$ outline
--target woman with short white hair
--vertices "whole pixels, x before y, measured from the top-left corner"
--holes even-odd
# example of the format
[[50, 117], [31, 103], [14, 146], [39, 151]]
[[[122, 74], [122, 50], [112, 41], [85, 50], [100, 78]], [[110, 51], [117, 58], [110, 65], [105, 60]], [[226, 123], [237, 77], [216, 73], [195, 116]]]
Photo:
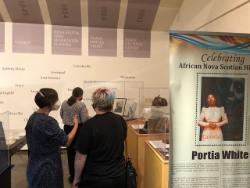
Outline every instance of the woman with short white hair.
[[114, 92], [106, 88], [99, 88], [93, 93], [92, 100], [93, 104], [92, 105], [96, 113], [94, 117], [86, 121], [81, 129], [76, 145], [75, 172], [75, 176], [73, 184], [73, 188], [125, 188], [125, 169], [124, 146], [124, 142], [126, 138], [127, 128], [125, 120], [120, 116], [112, 112], [115, 97]]

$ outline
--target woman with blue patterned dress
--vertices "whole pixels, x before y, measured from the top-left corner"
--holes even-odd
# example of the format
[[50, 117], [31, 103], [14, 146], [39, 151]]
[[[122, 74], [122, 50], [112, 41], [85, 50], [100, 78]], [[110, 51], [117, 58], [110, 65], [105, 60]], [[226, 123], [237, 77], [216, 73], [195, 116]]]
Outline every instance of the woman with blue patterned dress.
[[58, 110], [60, 106], [58, 100], [58, 96], [57, 92], [53, 89], [47, 88], [43, 88], [36, 94], [35, 98], [35, 102], [39, 108], [38, 110], [31, 115], [28, 121], [25, 129], [26, 131], [26, 136], [29, 153], [29, 156], [27, 169], [28, 187], [31, 188], [63, 188], [63, 174], [60, 149], [61, 146], [66, 146], [70, 145], [76, 134], [78, 127], [78, 121], [76, 116], [73, 117], [74, 127], [71, 132], [67, 136], [65, 133], [59, 126], [58, 122], [52, 117], [48, 114], [53, 110]]

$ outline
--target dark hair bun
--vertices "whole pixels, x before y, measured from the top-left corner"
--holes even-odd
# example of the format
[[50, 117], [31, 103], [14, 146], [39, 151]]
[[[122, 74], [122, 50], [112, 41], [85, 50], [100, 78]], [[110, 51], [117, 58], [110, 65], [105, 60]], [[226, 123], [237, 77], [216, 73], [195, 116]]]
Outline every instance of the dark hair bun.
[[160, 107], [164, 106], [168, 106], [168, 103], [166, 99], [159, 96], [158, 96], [156, 97], [155, 97], [152, 103], [152, 106], [156, 106]]
[[76, 103], [77, 99], [75, 98], [83, 96], [83, 90], [79, 87], [75, 87], [77, 88], [74, 88], [72, 92], [72, 96], [67, 100], [68, 105], [71, 106]]
[[38, 107], [41, 108], [46, 107], [50, 107], [54, 105], [58, 100], [58, 95], [56, 91], [57, 90], [55, 90], [51, 88], [43, 88], [39, 90], [35, 96], [35, 99], [34, 100]]

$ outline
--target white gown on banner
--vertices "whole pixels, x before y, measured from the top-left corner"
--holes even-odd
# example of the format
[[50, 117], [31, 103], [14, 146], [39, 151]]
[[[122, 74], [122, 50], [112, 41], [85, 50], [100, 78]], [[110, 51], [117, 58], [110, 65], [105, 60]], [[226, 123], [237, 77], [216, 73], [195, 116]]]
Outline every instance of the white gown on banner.
[[[201, 140], [204, 141], [223, 141], [223, 136], [222, 132], [221, 127], [222, 126], [228, 123], [228, 119], [223, 107], [207, 107], [209, 108], [203, 107], [202, 110], [199, 120], [198, 124], [202, 127], [203, 127], [203, 130]], [[209, 124], [211, 123], [215, 123], [216, 125], [216, 127], [214, 128], [210, 127]]]

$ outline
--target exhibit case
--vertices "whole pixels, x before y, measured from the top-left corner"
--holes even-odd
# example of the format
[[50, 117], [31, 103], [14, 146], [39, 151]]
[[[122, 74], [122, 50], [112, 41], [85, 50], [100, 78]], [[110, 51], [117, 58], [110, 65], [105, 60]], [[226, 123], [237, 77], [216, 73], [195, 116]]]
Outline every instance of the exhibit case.
[[170, 112], [169, 99], [169, 89], [167, 88], [159, 87], [149, 88], [145, 87], [140, 89], [140, 97], [143, 102], [142, 101], [143, 107], [144, 108], [151, 107], [154, 99], [156, 97], [161, 97], [165, 99], [168, 103], [167, 108], [167, 112]]
[[144, 184], [145, 178], [144, 174], [145, 162], [145, 142], [149, 140], [163, 140], [168, 141], [169, 139], [169, 134], [165, 132], [161, 133], [149, 133], [143, 132], [142, 134], [141, 130], [145, 125], [145, 121], [142, 117], [138, 119], [132, 120], [127, 121], [128, 127], [127, 136], [127, 140], [128, 156], [130, 157], [133, 164], [136, 170], [137, 174], [137, 187], [140, 188], [144, 188]]
[[1, 131], [0, 133], [1, 143], [5, 143], [3, 145], [3, 147], [6, 147], [9, 152], [9, 154], [10, 156], [17, 152], [19, 150], [26, 144], [26, 141], [25, 134], [26, 136], [25, 129], [13, 129], [13, 126], [10, 125], [10, 112], [3, 112], [5, 113], [0, 113], [0, 124], [1, 122], [0, 131]]
[[7, 112], [3, 112], [5, 113], [0, 113], [0, 175], [7, 169], [9, 168], [10, 164], [10, 155], [8, 145], [8, 141], [7, 136], [8, 138], [9, 124], [9, 113]]
[[150, 140], [145, 142], [145, 155], [144, 182], [144, 188], [153, 188], [151, 187], [158, 188], [167, 188], [169, 183], [169, 143], [168, 145], [164, 139], [164, 141], [160, 140]]
[[140, 117], [143, 109], [143, 98], [142, 100], [140, 93], [142, 90], [140, 89], [144, 87], [144, 82], [140, 81], [100, 81], [86, 80], [83, 84], [84, 92], [83, 101], [86, 105], [90, 115], [93, 116], [95, 113], [92, 107], [92, 95], [95, 90], [99, 88], [103, 88], [103, 87], [111, 89], [115, 94], [116, 99], [114, 106], [114, 112], [115, 112], [127, 118], [128, 119], [132, 119]]
[[170, 115], [168, 112], [167, 107], [160, 107], [150, 106], [152, 107], [144, 108], [143, 111], [143, 118], [145, 122], [145, 125], [141, 131], [145, 131], [147, 133], [162, 133], [169, 132], [170, 124]]
[[11, 129], [10, 122], [10, 112], [3, 112], [5, 113], [0, 113], [0, 187], [7, 188], [11, 188], [11, 171], [14, 167], [11, 163], [11, 156], [13, 155], [21, 149], [26, 143], [25, 130], [23, 129]]

